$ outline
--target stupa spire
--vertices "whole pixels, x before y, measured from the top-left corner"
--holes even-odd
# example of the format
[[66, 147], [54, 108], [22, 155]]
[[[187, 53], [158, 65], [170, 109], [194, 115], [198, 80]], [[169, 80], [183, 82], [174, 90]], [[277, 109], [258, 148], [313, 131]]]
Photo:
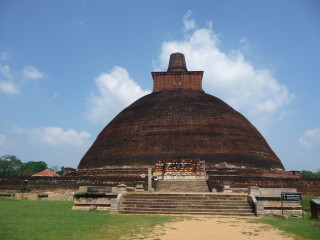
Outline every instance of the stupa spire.
[[167, 72], [185, 71], [188, 71], [186, 66], [186, 62], [185, 59], [184, 54], [180, 53], [176, 52], [178, 53], [172, 53], [170, 56], [169, 64]]

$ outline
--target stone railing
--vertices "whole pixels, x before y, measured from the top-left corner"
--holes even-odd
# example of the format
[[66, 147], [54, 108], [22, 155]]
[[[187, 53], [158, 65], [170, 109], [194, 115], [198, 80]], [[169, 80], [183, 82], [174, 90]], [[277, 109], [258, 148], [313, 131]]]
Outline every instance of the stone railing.
[[250, 205], [254, 207], [254, 212], [256, 216], [264, 216], [265, 214], [264, 207], [264, 203], [262, 201], [258, 201], [253, 194], [249, 194], [251, 195], [248, 195], [248, 201], [250, 204]]
[[123, 195], [122, 193], [119, 193], [117, 197], [118, 198], [115, 198], [111, 199], [110, 210], [110, 214], [118, 214], [119, 206], [122, 199]]

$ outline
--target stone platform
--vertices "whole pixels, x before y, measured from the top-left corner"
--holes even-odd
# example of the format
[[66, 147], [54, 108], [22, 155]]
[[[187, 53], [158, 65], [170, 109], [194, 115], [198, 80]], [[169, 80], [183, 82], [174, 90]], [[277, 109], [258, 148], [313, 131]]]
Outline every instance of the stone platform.
[[179, 215], [183, 214], [188, 215], [224, 215], [247, 216], [254, 216], [253, 209], [248, 202], [246, 194], [224, 194], [202, 193], [171, 193], [168, 192], [164, 193], [127, 193], [122, 195], [118, 210], [112, 213], [127, 214], [170, 214]]

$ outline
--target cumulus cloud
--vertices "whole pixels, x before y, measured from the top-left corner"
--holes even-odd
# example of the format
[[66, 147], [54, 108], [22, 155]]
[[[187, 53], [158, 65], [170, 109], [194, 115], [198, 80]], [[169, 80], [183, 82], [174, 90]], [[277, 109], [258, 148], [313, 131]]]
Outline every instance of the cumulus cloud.
[[310, 149], [315, 147], [315, 148], [319, 149], [320, 145], [320, 128], [315, 128], [317, 129], [307, 130], [299, 139], [299, 144], [305, 148]]
[[20, 93], [19, 89], [15, 85], [14, 83], [7, 81], [0, 81], [0, 91], [1, 91], [8, 94], [16, 94]]
[[166, 69], [168, 64], [169, 54], [176, 52], [181, 52], [185, 54], [188, 70], [204, 70], [203, 86], [205, 91], [224, 100], [233, 107], [246, 115], [253, 121], [260, 126], [272, 118], [274, 114], [280, 114], [281, 108], [295, 98], [294, 94], [289, 92], [286, 86], [280, 83], [273, 75], [269, 69], [257, 69], [248, 61], [240, 50], [234, 50], [229, 52], [225, 52], [220, 49], [220, 35], [214, 32], [212, 22], [208, 22], [207, 27], [196, 27], [196, 23], [192, 18], [192, 14], [189, 10], [183, 19], [183, 38], [179, 40], [163, 42], [157, 66], [158, 69]]
[[49, 126], [50, 127], [46, 127], [31, 129], [16, 128], [14, 132], [26, 134], [28, 136], [29, 140], [33, 144], [38, 144], [50, 146], [63, 146], [80, 147], [88, 145], [89, 140], [91, 136], [89, 133], [84, 131], [78, 132], [72, 129], [63, 130], [62, 128]]
[[5, 66], [0, 66], [0, 71], [6, 79], [11, 80], [13, 79], [13, 75], [12, 74], [9, 66], [7, 65], [3, 65]]
[[89, 110], [86, 114], [86, 117], [91, 120], [97, 122], [105, 123], [109, 120], [122, 109], [130, 104], [139, 98], [151, 92], [148, 90], [144, 91], [134, 80], [130, 78], [129, 74], [126, 69], [116, 66], [110, 71], [106, 73], [102, 73], [95, 79], [95, 83], [99, 93], [96, 94], [92, 92], [91, 93], [87, 100], [89, 108]]
[[196, 24], [194, 19], [192, 17], [192, 11], [188, 10], [184, 16], [183, 19], [184, 28], [183, 29], [184, 31], [188, 31], [193, 29], [196, 28]]
[[[0, 72], [2, 75], [2, 76], [0, 79], [0, 92], [1, 91], [7, 94], [17, 94], [20, 92], [16, 84], [13, 80], [13, 74], [12, 74], [9, 66], [7, 65], [1, 66], [0, 64]], [[1, 78], [2, 78], [6, 80], [3, 80]]]
[[40, 79], [46, 76], [45, 75], [45, 74], [41, 72], [36, 68], [32, 66], [26, 66], [22, 71], [23, 76], [29, 79], [35, 80]]

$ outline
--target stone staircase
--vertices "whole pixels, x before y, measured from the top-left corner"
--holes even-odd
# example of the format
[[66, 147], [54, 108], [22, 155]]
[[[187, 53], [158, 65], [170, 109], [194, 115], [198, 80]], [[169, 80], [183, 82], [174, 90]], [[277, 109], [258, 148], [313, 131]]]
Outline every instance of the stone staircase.
[[193, 215], [224, 215], [247, 216], [254, 216], [253, 209], [249, 204], [246, 195], [225, 194], [203, 193], [131, 193], [125, 193], [122, 198], [119, 207], [119, 214], [173, 214], [178, 215], [182, 214]]
[[209, 192], [209, 189], [206, 181], [182, 181], [174, 180], [170, 181], [168, 180], [162, 181], [164, 180], [158, 180], [156, 187], [156, 191], [159, 192]]

